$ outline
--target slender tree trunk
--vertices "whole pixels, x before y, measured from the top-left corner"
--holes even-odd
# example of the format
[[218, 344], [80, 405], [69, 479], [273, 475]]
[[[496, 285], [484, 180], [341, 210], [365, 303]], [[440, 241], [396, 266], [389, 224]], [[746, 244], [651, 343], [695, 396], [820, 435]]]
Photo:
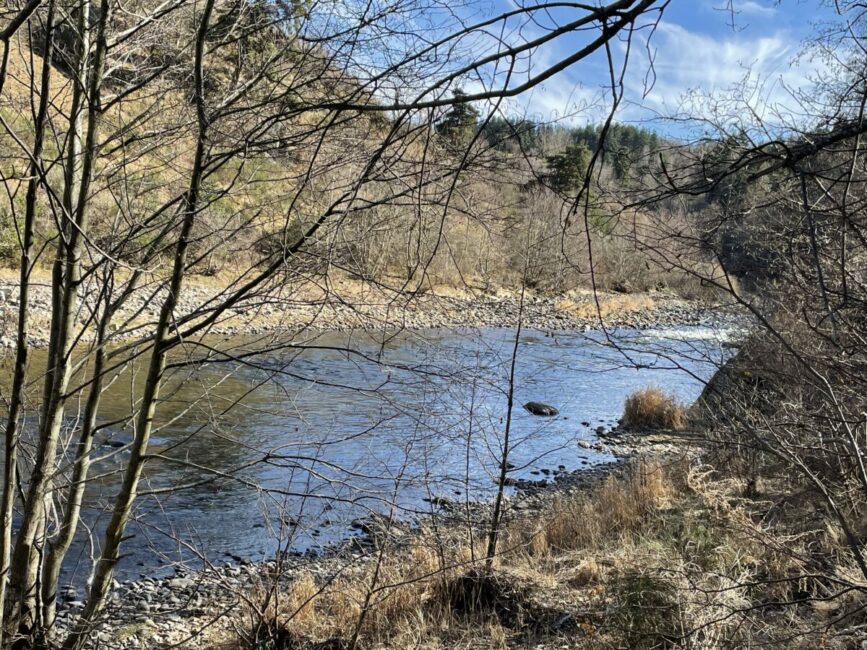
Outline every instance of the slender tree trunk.
[[[25, 510], [12, 564], [12, 580], [19, 602], [18, 625], [23, 635], [31, 635], [34, 627], [42, 589], [41, 564], [44, 558], [45, 537], [48, 530], [47, 516], [51, 498], [53, 470], [56, 462], [56, 453], [65, 412], [65, 402], [70, 373], [70, 344], [74, 327], [74, 316], [81, 279], [81, 261], [84, 239], [89, 220], [89, 188], [97, 148], [96, 139], [100, 114], [100, 92], [106, 52], [106, 31], [111, 5], [107, 0], [102, 0], [97, 32], [97, 45], [92, 64], [90, 60], [90, 1], [82, 3], [78, 10], [77, 28], [80, 39], [78, 82], [74, 88], [70, 125], [67, 136], [66, 178], [63, 202], [64, 218], [53, 275], [53, 297], [52, 326], [38, 451], [25, 500]], [[86, 105], [87, 109], [86, 143], [82, 149], [81, 143]], [[56, 585], [46, 584], [45, 591], [54, 593]]]
[[90, 464], [90, 456], [98, 411], [104, 383], [105, 361], [104, 338], [106, 317], [99, 326], [97, 345], [93, 370], [93, 378], [86, 406], [80, 435], [63, 519], [55, 539], [51, 541], [49, 551], [46, 555], [42, 576], [42, 619], [46, 628], [51, 629], [55, 623], [56, 611], [56, 597], [62, 563], [71, 545], [77, 530]]
[[129, 519], [144, 466], [169, 348], [168, 336], [183, 283], [189, 239], [199, 207], [199, 199], [205, 163], [208, 120], [205, 107], [203, 70], [206, 35], [215, 0], [208, 0], [203, 8], [196, 40], [195, 72], [198, 131], [194, 163], [184, 208], [183, 220], [175, 253], [175, 259], [167, 295], [162, 305], [154, 337], [154, 343], [139, 413], [136, 421], [135, 436], [120, 490], [116, 498], [111, 519], [107, 527], [102, 552], [96, 566], [86, 604], [77, 624], [63, 644], [64, 650], [78, 650], [84, 645], [95, 618], [101, 612], [108, 594], [114, 567], [117, 562], [126, 525]]
[[[30, 275], [33, 263], [34, 227], [36, 217], [38, 190], [41, 183], [41, 169], [47, 114], [50, 99], [51, 65], [43, 65], [40, 86], [40, 99], [34, 126], [34, 140], [25, 205], [24, 222], [21, 232], [20, 285], [15, 365], [13, 372], [13, 383], [5, 434], [4, 482], [0, 515], [0, 571], [0, 647], [4, 647], [7, 637], [6, 600], [10, 569], [15, 491], [17, 483], [17, 466], [18, 446], [21, 411], [25, 398], [24, 391], [29, 350], [29, 311]], [[54, 16], [55, 8], [53, 0], [48, 5], [45, 29], [46, 37], [46, 58], [52, 57], [54, 42]], [[8, 43], [4, 41], [3, 66], [3, 76], [4, 82], [8, 63]]]
[[[82, 240], [89, 227], [89, 192], [98, 145], [96, 141], [101, 113], [100, 99], [107, 49], [106, 33], [111, 14], [111, 2], [102, 0], [96, 34], [96, 46], [91, 67], [88, 56], [90, 45], [89, 9], [80, 12], [79, 28], [82, 34], [81, 80], [89, 78], [88, 95], [87, 128], [83, 159], [79, 171], [77, 157], [68, 157], [67, 175], [69, 182], [66, 189], [73, 188], [65, 200], [75, 210], [76, 222], [70, 234], [71, 252], [65, 284], [67, 294], [73, 307], [81, 282], [80, 276]], [[76, 531], [88, 471], [90, 466], [89, 457], [102, 388], [105, 357], [104, 336], [110, 317], [108, 307], [98, 325], [96, 354], [93, 381], [86, 406], [85, 416], [77, 450], [67, 508], [57, 533], [57, 538], [46, 555], [41, 580], [43, 623], [49, 630], [54, 624], [57, 587], [61, 566]], [[73, 142], [80, 142], [80, 125], [72, 136]], [[66, 318], [71, 318], [71, 308], [66, 314]], [[69, 363], [68, 352], [63, 361]]]
[[488, 572], [492, 568], [497, 549], [498, 538], [501, 525], [503, 503], [509, 462], [511, 425], [514, 400], [515, 372], [523, 320], [523, 311], [526, 281], [522, 285], [519, 307], [518, 319], [510, 364], [510, 370], [507, 394], [507, 411], [503, 442], [503, 448], [501, 458], [497, 489], [488, 540], [486, 556], [486, 565]]

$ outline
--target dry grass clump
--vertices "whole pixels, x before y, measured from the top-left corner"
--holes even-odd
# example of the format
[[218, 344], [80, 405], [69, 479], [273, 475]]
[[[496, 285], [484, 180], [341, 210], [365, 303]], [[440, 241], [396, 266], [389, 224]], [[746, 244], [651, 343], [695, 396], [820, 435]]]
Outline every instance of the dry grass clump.
[[[445, 582], [451, 577], [451, 572], [442, 566], [432, 548], [422, 544], [416, 544], [406, 553], [384, 557], [377, 567], [364, 568], [320, 588], [310, 604], [310, 612], [307, 616], [295, 617], [290, 609], [283, 625], [297, 636], [316, 640], [338, 639], [351, 639], [355, 634], [378, 637], [380, 632], [385, 632], [386, 636], [404, 637], [413, 635], [429, 604], [441, 602]], [[307, 592], [306, 580], [303, 576], [289, 587], [290, 600], [297, 589], [305, 596]]]
[[658, 461], [641, 459], [630, 467], [625, 478], [617, 478], [611, 475], [596, 489], [587, 494], [565, 499], [558, 499], [540, 516], [541, 524], [532, 532], [527, 544], [528, 552], [535, 557], [572, 550], [598, 548], [612, 539], [630, 535], [639, 531], [658, 508], [667, 501], [670, 491], [663, 467]]
[[355, 638], [357, 647], [417, 647], [433, 636], [471, 630], [476, 637], [481, 629], [490, 633], [492, 648], [501, 645], [506, 629], [522, 624], [527, 587], [506, 572], [488, 572], [474, 566], [467, 548], [460, 546], [442, 548], [443, 540], [421, 540], [407, 549], [400, 549], [351, 570], [330, 581], [318, 582], [307, 572], [297, 576], [271, 603], [266, 612], [253, 612], [255, 634], [242, 634], [239, 647], [274, 650], [314, 647], [349, 647]]
[[686, 428], [688, 420], [686, 410], [675, 398], [656, 387], [648, 387], [632, 393], [625, 401], [622, 424], [627, 428], [638, 429], [647, 429], [682, 430]]

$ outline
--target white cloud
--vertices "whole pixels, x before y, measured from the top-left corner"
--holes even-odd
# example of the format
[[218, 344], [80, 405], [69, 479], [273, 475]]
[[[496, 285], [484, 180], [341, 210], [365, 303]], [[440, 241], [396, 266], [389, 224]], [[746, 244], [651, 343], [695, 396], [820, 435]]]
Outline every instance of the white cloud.
[[740, 31], [719, 38], [691, 31], [675, 23], [661, 22], [651, 42], [651, 49], [655, 52], [654, 63], [655, 81], [645, 97], [645, 78], [649, 63], [646, 55], [635, 61], [628, 77], [631, 106], [626, 112], [635, 119], [654, 113], [670, 115], [681, 107], [687, 99], [698, 95], [708, 98], [708, 106], [716, 99], [731, 96], [733, 91], [741, 89], [740, 102], [743, 110], [753, 111], [761, 118], [798, 113], [798, 104], [791, 92], [809, 88], [820, 66], [819, 62], [797, 59], [800, 43], [782, 30], [750, 38]]
[[766, 16], [771, 16], [775, 14], [777, 10], [777, 7], [772, 5], [764, 4], [750, 0], [734, 0], [733, 6], [734, 12], [745, 15]]
[[[768, 21], [763, 29], [704, 31], [705, 23], [690, 28], [667, 20], [660, 21], [652, 35], [653, 69], [649, 78], [650, 63], [643, 39], [650, 33], [649, 26], [655, 18], [654, 14], [634, 32], [628, 72], [625, 77], [626, 100], [618, 115], [620, 120], [644, 120], [673, 115], [689, 101], [691, 109], [704, 110], [717, 98], [732, 97], [733, 89], [739, 88], [746, 93], [740, 102], [728, 100], [729, 109], [755, 113], [761, 117], [776, 117], [785, 112], [798, 112], [791, 91], [808, 88], [820, 65], [809, 58], [797, 59], [801, 44], [792, 34]], [[602, 52], [597, 52], [524, 94], [500, 103], [500, 110], [507, 114], [524, 114], [543, 121], [561, 118], [570, 123], [597, 122], [605, 118], [611, 102], [607, 63]], [[509, 86], [514, 87], [565, 58], [587, 43], [596, 32], [588, 31], [563, 36], [521, 59], [509, 79]], [[550, 25], [524, 16], [512, 21], [504, 32], [478, 33], [472, 43], [465, 43], [465, 48], [475, 56], [499, 50], [506, 43], [511, 45], [532, 40], [550, 29]], [[467, 92], [478, 92], [502, 85], [506, 79], [505, 68], [487, 69], [483, 77], [463, 80], [461, 84]], [[768, 0], [733, 0], [735, 12], [769, 15], [777, 10]], [[725, 6], [724, 0], [695, 0], [701, 9]], [[621, 40], [615, 49], [615, 57], [622, 58], [626, 47]], [[711, 98], [704, 106], [697, 106], [696, 96]], [[654, 80], [651, 89], [646, 87], [647, 78]]]
[[689, 31], [681, 26], [670, 23], [661, 23], [650, 46], [656, 51], [654, 65], [656, 84], [647, 99], [652, 102], [660, 105], [676, 99], [678, 94], [688, 90], [701, 89], [709, 92], [727, 89], [741, 80], [749, 70], [763, 77], [774, 75], [792, 76], [791, 62], [797, 52], [797, 45], [780, 33], [747, 40], [736, 36], [724, 39], [716, 39], [710, 36]]
[[[626, 91], [625, 102], [618, 115], [621, 120], [643, 120], [675, 114], [688, 100], [693, 102], [698, 95], [712, 99], [730, 97], [735, 89], [741, 89], [742, 107], [762, 117], [797, 112], [797, 103], [792, 96], [792, 91], [808, 88], [820, 64], [809, 59], [796, 59], [801, 47], [799, 40], [784, 30], [727, 30], [718, 35], [691, 30], [679, 24], [664, 20], [659, 23], [650, 43], [653, 60], [652, 72], [645, 43], [636, 35], [632, 45], [629, 66], [625, 79]], [[526, 107], [526, 112], [548, 118], [581, 112], [566, 121], [579, 123], [604, 119], [611, 101], [606, 64], [598, 58], [580, 62], [513, 103]], [[577, 41], [565, 39], [534, 52], [531, 69], [541, 70], [568, 54]], [[745, 12], [773, 12], [776, 8], [755, 2], [735, 0], [735, 10]], [[620, 56], [626, 51], [621, 41]]]

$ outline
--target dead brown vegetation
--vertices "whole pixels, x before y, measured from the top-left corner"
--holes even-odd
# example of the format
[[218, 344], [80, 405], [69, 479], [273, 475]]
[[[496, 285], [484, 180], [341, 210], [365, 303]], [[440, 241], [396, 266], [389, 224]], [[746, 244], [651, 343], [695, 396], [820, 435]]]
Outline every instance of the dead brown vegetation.
[[595, 296], [591, 294], [580, 295], [573, 292], [557, 301], [556, 310], [568, 313], [572, 316], [584, 319], [609, 318], [626, 316], [634, 312], [651, 311], [657, 307], [656, 302], [651, 296], [643, 294], [629, 295], [616, 295], [599, 293]]
[[[267, 636], [259, 629], [258, 646], [243, 638], [241, 648], [351, 647], [354, 638], [357, 647], [525, 647], [529, 642], [546, 648], [574, 644], [589, 648], [741, 647], [776, 642], [795, 628], [805, 644], [817, 639], [809, 630], [836, 612], [857, 607], [862, 599], [848, 591], [814, 602], [805, 594], [820, 593], [826, 586], [802, 577], [808, 573], [803, 554], [809, 545], [837, 555], [837, 572], [851, 574], [850, 561], [831, 535], [801, 539], [789, 535], [789, 521], [780, 521], [772, 530], [759, 521], [763, 502], [740, 500], [740, 481], [687, 458], [666, 462], [649, 459], [636, 461], [620, 476], [612, 475], [590, 490], [561, 495], [533, 517], [513, 517], [504, 532], [502, 551], [488, 573], [459, 532], [424, 532], [407, 545], [399, 545], [327, 582], [304, 573], [295, 577], [279, 600], [265, 613]], [[761, 603], [786, 601], [803, 598], [796, 624], [781, 609], [767, 610]], [[829, 647], [843, 647], [846, 629], [828, 631]]]
[[629, 429], [671, 430], [683, 430], [687, 425], [686, 410], [675, 398], [656, 387], [648, 387], [634, 392], [625, 400], [622, 424]]

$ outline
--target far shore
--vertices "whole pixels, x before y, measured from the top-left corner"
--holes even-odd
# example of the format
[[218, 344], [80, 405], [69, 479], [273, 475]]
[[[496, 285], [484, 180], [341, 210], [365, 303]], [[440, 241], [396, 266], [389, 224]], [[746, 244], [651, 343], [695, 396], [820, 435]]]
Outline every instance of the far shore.
[[[276, 288], [252, 302], [228, 311], [208, 331], [209, 335], [242, 336], [284, 332], [459, 328], [513, 328], [520, 322], [523, 328], [549, 331], [668, 327], [691, 325], [713, 325], [720, 320], [719, 306], [700, 301], [683, 299], [666, 290], [643, 293], [609, 293], [574, 290], [558, 295], [527, 291], [523, 301], [514, 290], [483, 291], [457, 290], [448, 287], [419, 292], [401, 292], [351, 280], [329, 282], [327, 290], [313, 286]], [[132, 296], [114, 318], [110, 340], [121, 341], [146, 336], [158, 316], [163, 292], [152, 293], [142, 290]], [[51, 292], [49, 282], [34, 280], [29, 303], [30, 325], [29, 344], [34, 347], [47, 346], [51, 314]], [[20, 293], [17, 281], [7, 272], [0, 275], [0, 347], [14, 348]], [[193, 278], [183, 289], [178, 312], [178, 318], [200, 309], [226, 289], [218, 280]], [[82, 339], [93, 339], [90, 323], [97, 296], [84, 293], [77, 314]]]

